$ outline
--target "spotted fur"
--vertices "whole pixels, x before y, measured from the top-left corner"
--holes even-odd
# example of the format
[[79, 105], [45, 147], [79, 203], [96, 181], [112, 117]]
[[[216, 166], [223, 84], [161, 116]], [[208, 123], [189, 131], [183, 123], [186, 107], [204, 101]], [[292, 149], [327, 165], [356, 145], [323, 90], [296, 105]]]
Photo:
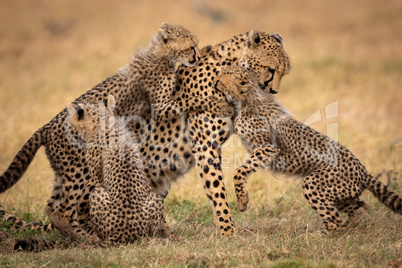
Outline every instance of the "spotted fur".
[[[52, 194], [45, 209], [51, 221], [62, 234], [81, 240], [87, 240], [92, 238], [93, 229], [88, 214], [88, 201], [89, 195], [87, 186], [90, 179], [90, 163], [84, 160], [86, 156], [85, 143], [79, 137], [78, 133], [73, 129], [67, 119], [68, 111], [64, 109], [48, 123], [36, 132], [20, 150], [7, 170], [0, 177], [0, 193], [13, 186], [25, 172], [40, 146], [45, 146], [45, 151], [56, 176]], [[171, 93], [176, 84], [175, 64], [178, 62], [190, 67], [194, 66], [198, 61], [200, 56], [197, 45], [198, 41], [188, 30], [181, 26], [177, 26], [164, 23], [147, 46], [135, 53], [130, 62], [115, 74], [93, 88], [74, 101], [73, 104], [85, 103], [98, 104], [103, 102], [110, 93], [118, 99], [115, 112], [119, 116], [133, 121], [137, 118], [149, 113], [152, 103], [169, 103]]]
[[[143, 123], [137, 123], [132, 127], [140, 138], [140, 153], [144, 162], [145, 172], [155, 190], [162, 194], [167, 194], [171, 184], [196, 165], [207, 196], [212, 205], [215, 224], [221, 236], [230, 236], [235, 230], [230, 209], [228, 205], [221, 167], [221, 147], [232, 133], [230, 117], [216, 116], [213, 107], [215, 101], [225, 101], [225, 96], [215, 89], [216, 77], [222, 69], [227, 66], [239, 64], [240, 59], [249, 63], [250, 70], [259, 74], [268, 93], [273, 86], [273, 80], [280, 80], [290, 69], [289, 60], [283, 48], [282, 40], [278, 40], [279, 34], [269, 34], [251, 31], [250, 33], [238, 35], [226, 41], [213, 46], [208, 46], [202, 49], [201, 58], [198, 64], [193, 67], [180, 66], [177, 72], [177, 84], [176, 89], [171, 96], [172, 100], [186, 102], [193, 98], [207, 99], [207, 105], [204, 111], [190, 111], [168, 121], [162, 120], [153, 121], [151, 117], [145, 117]], [[267, 57], [271, 59], [277, 57], [281, 59], [269, 68], [277, 70], [273, 73], [267, 68], [252, 63], [256, 61], [265, 62]], [[252, 58], [253, 52], [260, 56]], [[243, 56], [245, 48], [249, 53]], [[216, 99], [211, 102], [210, 97]]]
[[39, 230], [43, 232], [49, 232], [54, 230], [54, 228], [53, 224], [49, 223], [50, 224], [36, 223], [27, 223], [27, 222], [23, 220], [18, 218], [4, 210], [0, 203], [0, 219], [2, 219], [13, 227], [17, 229], [34, 230]]
[[[252, 153], [249, 160], [236, 170], [234, 181], [238, 208], [242, 211], [246, 209], [249, 201], [246, 185], [248, 176], [261, 169], [268, 169], [274, 173], [299, 176], [304, 178], [302, 183], [304, 195], [310, 205], [321, 217], [325, 231], [331, 231], [340, 230], [357, 223], [368, 208], [367, 202], [361, 201], [359, 197], [365, 189], [369, 190], [386, 206], [398, 214], [402, 214], [402, 198], [390, 190], [382, 182], [370, 175], [360, 161], [346, 148], [328, 137], [297, 121], [290, 114], [272, 95], [264, 93], [258, 85], [258, 80], [253, 73], [248, 72], [239, 67], [233, 67], [221, 72], [216, 87], [227, 96], [229, 101], [238, 108], [234, 123], [235, 132], [240, 136], [243, 142]], [[349, 219], [344, 223], [340, 217], [338, 212], [346, 212]]]
[[[240, 34], [224, 42], [202, 49], [201, 60], [194, 66], [189, 63], [179, 66], [175, 80], [172, 75], [169, 62], [178, 58], [169, 59], [169, 54], [174, 56], [178, 53], [154, 55], [150, 58], [160, 64], [140, 63], [143, 59], [135, 56], [129, 65], [76, 100], [73, 104], [84, 102], [96, 104], [105, 100], [110, 93], [118, 99], [116, 114], [131, 117], [127, 124], [139, 138], [138, 143], [140, 156], [144, 166], [144, 171], [153, 189], [162, 195], [167, 195], [171, 184], [194, 167], [198, 167], [200, 175], [207, 197], [211, 200], [216, 225], [221, 236], [229, 236], [234, 232], [234, 226], [227, 200], [221, 167], [221, 145], [231, 136], [230, 117], [217, 117], [211, 109], [203, 111], [190, 111], [170, 120], [154, 120], [152, 113], [148, 113], [148, 105], [137, 105], [143, 103], [144, 97], [135, 90], [131, 90], [132, 82], [141, 81], [140, 85], [149, 89], [151, 103], [164, 103], [185, 101], [195, 96], [205, 101], [213, 97], [212, 103], [226, 98], [214, 88], [216, 77], [222, 68], [238, 63], [241, 58], [249, 64], [248, 68], [260, 75], [267, 91], [274, 87], [272, 76], [279, 81], [289, 70], [289, 60], [283, 48], [282, 40], [278, 34], [269, 34], [251, 31], [250, 33]], [[47, 155], [56, 175], [53, 193], [46, 208], [49, 218], [62, 233], [80, 239], [86, 239], [93, 229], [89, 217], [88, 194], [89, 167], [85, 160], [85, 151], [77, 134], [65, 120], [68, 112], [64, 110], [40, 130], [33, 142], [29, 141], [15, 159], [10, 167], [0, 178], [0, 192], [4, 192], [20, 178], [28, 166], [28, 161], [19, 162], [26, 155], [31, 161], [36, 151], [41, 145], [45, 145]], [[195, 51], [199, 55], [193, 36], [183, 30], [184, 34], [176, 33], [188, 43], [175, 51]], [[273, 72], [263, 66], [252, 64], [254, 60], [263, 61], [263, 58], [272, 58], [273, 53], [280, 58], [276, 66], [269, 66], [279, 71]], [[161, 28], [172, 38], [165, 42], [150, 42], [162, 47], [175, 41], [175, 30]], [[153, 52], [151, 44], [141, 55]], [[258, 53], [258, 58], [251, 57], [252, 52]], [[247, 47], [250, 53], [243, 55], [243, 51]], [[13, 169], [14, 165], [21, 165], [20, 170]], [[177, 88], [172, 92], [168, 91], [172, 85]], [[155, 41], [161, 40], [156, 34]], [[158, 80], [152, 75], [158, 74]], [[171, 103], [173, 108], [178, 103]], [[165, 111], [166, 105], [160, 110]], [[260, 67], [265, 71], [259, 72]], [[78, 202], [83, 206], [77, 207]], [[168, 48], [160, 52], [167, 52]]]
[[131, 132], [121, 122], [125, 122], [114, 115], [116, 102], [113, 96], [109, 94], [107, 106], [95, 107], [91, 105], [68, 105], [71, 116], [71, 125], [88, 144], [86, 151], [86, 160], [90, 166], [90, 181], [88, 182], [90, 190], [89, 205], [89, 214], [94, 226], [95, 232], [102, 240], [114, 243], [130, 243], [144, 236], [152, 236], [157, 230], [163, 230], [171, 234], [164, 217], [164, 197], [152, 191], [144, 173], [143, 168], [138, 152], [136, 141]]

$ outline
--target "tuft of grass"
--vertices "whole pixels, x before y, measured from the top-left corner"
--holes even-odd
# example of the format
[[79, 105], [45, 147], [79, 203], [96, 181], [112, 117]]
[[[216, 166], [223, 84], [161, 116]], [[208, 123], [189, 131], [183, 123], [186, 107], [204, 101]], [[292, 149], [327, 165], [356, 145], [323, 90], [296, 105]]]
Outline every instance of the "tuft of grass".
[[[281, 267], [318, 267], [357, 266], [367, 267], [382, 266], [399, 258], [402, 236], [400, 232], [401, 224], [399, 217], [381, 206], [372, 206], [368, 214], [357, 227], [342, 234], [335, 234], [331, 236], [322, 235], [318, 230], [321, 225], [317, 215], [287, 206], [285, 211], [276, 215], [267, 213], [261, 214], [259, 208], [251, 209], [241, 213], [234, 210], [238, 232], [233, 238], [219, 239], [211, 223], [206, 223], [201, 220], [193, 219], [191, 214], [184, 220], [182, 213], [170, 212], [169, 217], [173, 230], [178, 237], [177, 242], [162, 238], [153, 238], [145, 239], [131, 245], [106, 248], [95, 248], [83, 245], [76, 245], [66, 249], [59, 249], [44, 251], [36, 253], [12, 252], [2, 248], [1, 255], [1, 264], [15, 266], [32, 265], [30, 266], [49, 265], [73, 266], [78, 265], [83, 267], [92, 266], [158, 266], [170, 267], [217, 266], [258, 266]], [[186, 207], [198, 206], [201, 214], [209, 212], [209, 208], [203, 205], [202, 201], [190, 205], [182, 204]], [[29, 233], [17, 232], [10, 237], [27, 237]], [[48, 239], [62, 240], [60, 236]], [[168, 198], [167, 203], [174, 201]]]

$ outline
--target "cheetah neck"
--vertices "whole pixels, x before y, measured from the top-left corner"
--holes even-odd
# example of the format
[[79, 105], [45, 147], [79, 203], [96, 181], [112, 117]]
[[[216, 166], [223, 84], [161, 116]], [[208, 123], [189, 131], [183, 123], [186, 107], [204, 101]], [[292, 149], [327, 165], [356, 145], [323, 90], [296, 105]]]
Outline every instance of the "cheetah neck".
[[235, 36], [228, 40], [220, 43], [216, 45], [215, 46], [212, 50], [212, 54], [213, 58], [217, 60], [219, 59], [226, 60], [228, 59], [233, 61], [237, 61], [240, 57], [243, 50], [246, 38], [248, 33], [244, 33], [246, 34], [242, 34]]
[[266, 93], [257, 87], [256, 89], [249, 92], [248, 96], [241, 104], [241, 110], [245, 113], [253, 115], [262, 116], [266, 117], [268, 115], [269, 117], [267, 118], [272, 125], [276, 125], [280, 121], [292, 118], [292, 114], [284, 107], [280, 104], [272, 94]]

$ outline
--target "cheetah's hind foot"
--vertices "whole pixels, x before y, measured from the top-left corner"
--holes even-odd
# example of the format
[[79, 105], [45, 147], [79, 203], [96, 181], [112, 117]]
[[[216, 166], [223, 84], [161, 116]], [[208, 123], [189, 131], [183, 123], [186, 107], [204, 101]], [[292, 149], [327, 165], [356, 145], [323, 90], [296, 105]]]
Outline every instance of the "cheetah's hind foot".
[[360, 207], [353, 211], [353, 214], [350, 214], [347, 221], [344, 226], [345, 227], [349, 229], [349, 228], [353, 228], [357, 226], [358, 225], [360, 221], [366, 213], [369, 207], [369, 205], [366, 201], [362, 201], [363, 204]]

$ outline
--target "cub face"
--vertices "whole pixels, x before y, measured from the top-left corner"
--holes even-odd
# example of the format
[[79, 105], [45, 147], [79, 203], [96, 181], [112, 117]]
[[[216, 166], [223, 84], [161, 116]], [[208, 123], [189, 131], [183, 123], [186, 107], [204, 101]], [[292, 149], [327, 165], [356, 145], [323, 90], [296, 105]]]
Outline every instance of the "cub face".
[[[71, 119], [71, 126], [78, 134], [81, 138], [87, 142], [92, 142], [96, 141], [99, 136], [105, 133], [104, 128], [108, 126], [106, 126], [106, 118], [114, 116], [114, 110], [116, 106], [116, 101], [113, 95], [109, 95], [107, 101], [105, 109], [104, 110], [100, 104], [99, 106], [92, 104], [76, 104], [68, 103], [67, 108], [68, 112]], [[103, 118], [103, 122], [101, 121]]]
[[171, 25], [167, 23], [163, 23], [158, 33], [158, 37], [162, 45], [168, 52], [168, 56], [172, 61], [181, 63], [188, 67], [192, 67], [196, 65], [200, 58], [200, 52], [198, 46], [198, 42], [197, 38], [190, 33], [191, 32], [179, 25]]
[[256, 76], [253, 72], [246, 70], [238, 66], [233, 65], [222, 70], [217, 77], [217, 81], [215, 85], [216, 89], [220, 91], [226, 95], [226, 98], [229, 103], [233, 104], [240, 101], [245, 101], [248, 97], [249, 93], [254, 90], [258, 87], [258, 80]]

